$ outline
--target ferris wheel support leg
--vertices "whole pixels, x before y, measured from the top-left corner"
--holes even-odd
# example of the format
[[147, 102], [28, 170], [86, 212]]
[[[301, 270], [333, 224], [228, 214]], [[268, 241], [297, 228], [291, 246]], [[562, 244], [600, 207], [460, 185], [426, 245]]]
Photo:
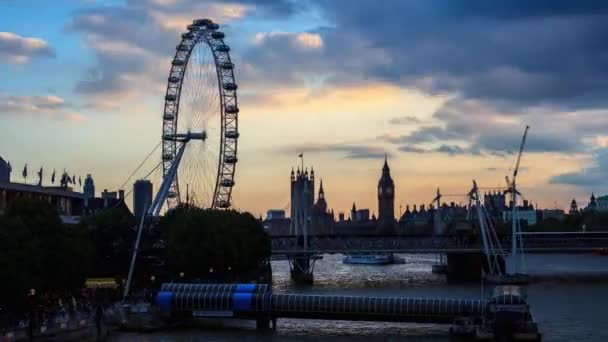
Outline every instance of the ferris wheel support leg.
[[158, 216], [163, 205], [167, 197], [168, 191], [175, 177], [185, 149], [187, 142], [188, 141], [184, 141], [180, 147], [176, 156], [167, 174], [164, 178], [160, 188], [156, 195], [148, 213], [148, 215], [154, 216]]

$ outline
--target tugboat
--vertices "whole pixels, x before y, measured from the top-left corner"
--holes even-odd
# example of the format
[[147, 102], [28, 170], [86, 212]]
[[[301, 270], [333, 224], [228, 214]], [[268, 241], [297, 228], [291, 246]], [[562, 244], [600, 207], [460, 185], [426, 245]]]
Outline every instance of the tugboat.
[[456, 337], [463, 337], [476, 340], [503, 341], [541, 341], [541, 335], [539, 331], [537, 323], [535, 322], [525, 296], [519, 286], [497, 286], [494, 290], [493, 295], [486, 305], [484, 314], [480, 317], [460, 317], [455, 319], [450, 329], [450, 334]]
[[497, 286], [494, 290], [493, 298], [488, 302], [486, 310], [487, 314], [485, 327], [492, 330], [496, 339], [505, 338], [516, 341], [541, 341], [541, 336], [537, 324], [534, 320], [533, 315], [527, 302], [527, 298], [520, 286]]
[[393, 253], [388, 253], [386, 254], [354, 254], [346, 255], [343, 260], [343, 264], [354, 264], [375, 265], [385, 265], [393, 263]]

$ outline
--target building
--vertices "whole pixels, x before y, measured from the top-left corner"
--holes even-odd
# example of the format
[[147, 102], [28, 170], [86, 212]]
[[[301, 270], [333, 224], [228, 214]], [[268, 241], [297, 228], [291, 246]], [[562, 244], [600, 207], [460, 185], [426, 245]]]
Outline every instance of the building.
[[272, 210], [268, 210], [267, 213], [266, 219], [269, 220], [284, 219], [286, 218], [285, 214], [285, 210], [279, 209], [270, 209]]
[[605, 195], [601, 196], [596, 199], [597, 205], [597, 210], [600, 211], [608, 211], [608, 195]]
[[369, 209], [357, 209], [356, 205], [354, 202], [350, 214], [350, 218], [347, 220], [344, 219], [344, 213], [339, 214], [340, 220], [334, 225], [334, 232], [338, 235], [371, 235], [377, 233], [378, 222], [374, 216], [370, 220]]
[[152, 203], [153, 195], [153, 184], [148, 180], [142, 179], [136, 181], [133, 186], [133, 212], [136, 222], [140, 222], [145, 213], [150, 207]]
[[272, 209], [267, 211], [266, 220], [262, 221], [264, 229], [270, 235], [277, 236], [285, 235], [289, 235], [290, 233], [291, 220], [285, 216], [285, 210], [277, 209]]
[[502, 217], [502, 213], [506, 207], [505, 193], [500, 191], [495, 191], [493, 192], [488, 192], [484, 194], [483, 201], [484, 206], [489, 215], [494, 219]]
[[[532, 204], [525, 200], [524, 200], [522, 205], [517, 207], [517, 213], [520, 220], [525, 222], [529, 226], [535, 225], [537, 222], [537, 213]], [[512, 221], [512, 203], [510, 203], [510, 206], [503, 211], [503, 221]]]
[[381, 177], [378, 183], [378, 218], [380, 226], [385, 226], [389, 229], [394, 229], [395, 222], [394, 209], [395, 186], [390, 174], [390, 169], [387, 162], [387, 158], [385, 155], [385, 162], [382, 169]]
[[11, 167], [10, 163], [6, 161], [1, 157], [0, 158], [0, 183], [9, 183], [10, 181], [10, 175], [12, 170]]
[[13, 201], [19, 198], [26, 198], [47, 201], [55, 207], [60, 217], [64, 223], [78, 223], [80, 218], [83, 213], [84, 198], [82, 194], [74, 191], [69, 187], [65, 188], [61, 187], [46, 187], [35, 185], [6, 182], [0, 182], [0, 214], [3, 214]]
[[9, 162], [0, 157], [0, 214], [4, 214], [13, 201], [19, 198], [27, 198], [46, 201], [53, 205], [56, 209], [62, 221], [69, 224], [78, 223], [83, 211], [84, 201], [83, 194], [76, 192], [70, 187], [50, 187], [39, 185], [35, 185], [10, 182], [11, 167]]
[[305, 170], [298, 167], [297, 172], [291, 171], [291, 224], [290, 235], [309, 235], [311, 232], [311, 225], [314, 202], [314, 171], [311, 167], [310, 175], [307, 169]]
[[590, 200], [587, 206], [584, 210], [584, 211], [589, 212], [595, 211], [598, 209], [597, 206], [596, 197], [595, 199], [594, 193], [592, 193], [590, 199]]
[[561, 209], [543, 209], [541, 212], [541, 217], [542, 221], [552, 219], [554, 220], [561, 221], [565, 218], [565, 211]]

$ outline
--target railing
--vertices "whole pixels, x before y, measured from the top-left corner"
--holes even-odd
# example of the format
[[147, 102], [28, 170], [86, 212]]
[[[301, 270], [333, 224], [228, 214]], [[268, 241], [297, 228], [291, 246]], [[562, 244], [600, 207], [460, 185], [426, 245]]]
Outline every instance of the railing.
[[[452, 252], [479, 252], [482, 248], [480, 242], [467, 238], [455, 236], [323, 236], [312, 236], [308, 238], [309, 244], [308, 248], [303, 248], [297, 237], [287, 236], [273, 237], [271, 245], [273, 254], [322, 253], [363, 252], [394, 252], [417, 253]], [[580, 252], [591, 251], [602, 248], [608, 248], [608, 236], [541, 236], [524, 238], [524, 250], [530, 253], [545, 252]], [[511, 240], [509, 236], [500, 240], [504, 249], [510, 246]]]

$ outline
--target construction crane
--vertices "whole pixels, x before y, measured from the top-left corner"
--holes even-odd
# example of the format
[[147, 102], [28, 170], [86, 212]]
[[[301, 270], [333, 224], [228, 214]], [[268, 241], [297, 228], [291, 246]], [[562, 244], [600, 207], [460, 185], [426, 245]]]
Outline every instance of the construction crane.
[[[517, 189], [516, 185], [516, 181], [527, 136], [530, 127], [526, 125], [520, 146], [512, 178], [510, 181], [508, 176], [505, 177], [507, 184], [507, 192], [510, 192], [512, 210], [511, 221], [512, 221], [511, 252], [511, 265], [509, 273], [517, 273], [519, 270], [516, 259], [518, 254], [517, 252], [518, 242], [523, 251], [523, 243], [521, 240], [521, 235], [519, 234], [521, 229], [518, 215], [517, 214], [517, 196], [521, 195]], [[523, 262], [523, 252], [522, 254], [522, 264]]]
[[530, 128], [530, 126], [526, 126], [521, 143], [519, 150], [518, 156], [516, 162], [515, 167], [513, 171], [513, 177], [511, 181], [510, 181], [508, 176], [505, 177], [507, 184], [507, 191], [517, 193], [516, 186], [516, 177], [517, 177], [523, 152], [525, 145], [526, 140], [527, 138], [527, 134]]

